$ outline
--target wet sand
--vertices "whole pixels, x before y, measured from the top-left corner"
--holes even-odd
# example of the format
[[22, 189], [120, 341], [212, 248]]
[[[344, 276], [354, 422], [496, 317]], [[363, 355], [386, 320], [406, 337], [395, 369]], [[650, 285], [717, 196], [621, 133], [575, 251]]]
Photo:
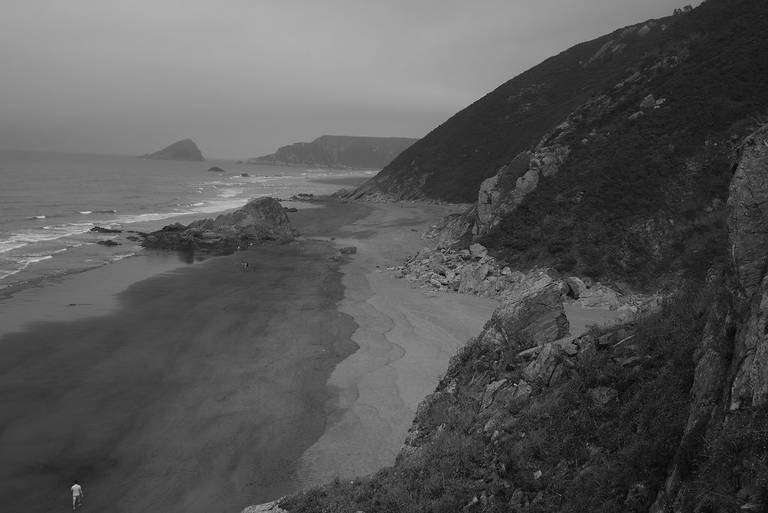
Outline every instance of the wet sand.
[[[86, 511], [236, 512], [249, 503], [259, 502], [295, 490], [295, 462], [324, 431], [327, 404], [333, 391], [325, 385], [334, 367], [357, 349], [349, 339], [357, 325], [336, 307], [343, 296], [338, 263], [327, 258], [335, 253], [327, 242], [305, 241], [293, 245], [261, 248], [181, 268], [135, 283], [116, 297], [117, 307], [109, 313], [61, 322], [39, 322], [0, 338], [0, 498], [3, 511], [45, 512], [68, 511], [70, 480], [80, 479], [86, 492]], [[346, 205], [293, 214], [295, 222], [326, 231], [359, 217], [365, 208]], [[81, 295], [84, 273], [65, 284]], [[239, 261], [245, 257], [251, 264], [252, 272], [240, 272]]]

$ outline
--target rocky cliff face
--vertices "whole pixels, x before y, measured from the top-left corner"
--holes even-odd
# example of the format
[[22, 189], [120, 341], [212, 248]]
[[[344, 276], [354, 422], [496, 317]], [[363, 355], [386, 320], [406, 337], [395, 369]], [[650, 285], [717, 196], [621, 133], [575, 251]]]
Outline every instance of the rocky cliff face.
[[247, 160], [249, 163], [260, 164], [319, 166], [337, 168], [380, 169], [387, 165], [399, 154], [414, 143], [416, 139], [390, 137], [375, 137], [341, 136], [324, 135], [309, 143], [296, 143], [279, 148], [276, 153]]
[[199, 249], [217, 251], [228, 251], [266, 241], [286, 242], [292, 240], [295, 235], [282, 205], [273, 198], [266, 197], [252, 200], [243, 207], [231, 213], [220, 215], [214, 219], [207, 219], [196, 221], [188, 225], [178, 223], [166, 226], [160, 230], [146, 235], [142, 243], [143, 247], [160, 249], [191, 250]]
[[162, 160], [199, 161], [204, 161], [205, 159], [194, 141], [190, 139], [184, 139], [168, 146], [154, 153], [143, 155], [142, 158]]

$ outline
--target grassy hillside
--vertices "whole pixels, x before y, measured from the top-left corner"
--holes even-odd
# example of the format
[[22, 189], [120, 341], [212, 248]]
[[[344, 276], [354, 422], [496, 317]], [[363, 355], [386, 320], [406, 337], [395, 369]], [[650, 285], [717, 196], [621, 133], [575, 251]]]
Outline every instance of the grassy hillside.
[[522, 151], [529, 149], [587, 99], [625, 78], [628, 68], [647, 55], [651, 55], [675, 36], [661, 27], [675, 22], [675, 18], [665, 18], [652, 30], [641, 35], [636, 31], [620, 30], [592, 41], [577, 45], [517, 76], [455, 115], [401, 154], [360, 192], [383, 192], [400, 199], [420, 197], [455, 202], [471, 202], [476, 200], [479, 184]]
[[[571, 154], [556, 177], [544, 179], [519, 208], [483, 239], [485, 243], [497, 249], [510, 262], [521, 266], [548, 263], [565, 272], [576, 272], [597, 277], [614, 276], [641, 282], [670, 269], [699, 274], [724, 252], [724, 203], [731, 174], [730, 159], [743, 136], [753, 130], [768, 110], [768, 3], [758, 0], [709, 1], [689, 14], [677, 16], [664, 37], [670, 41], [685, 41], [675, 52], [682, 58], [677, 66], [653, 76], [642, 91], [602, 117], [595, 125], [581, 127], [570, 136]], [[664, 100], [663, 105], [631, 120], [646, 92]], [[659, 57], [649, 56], [638, 71], [645, 74]]]

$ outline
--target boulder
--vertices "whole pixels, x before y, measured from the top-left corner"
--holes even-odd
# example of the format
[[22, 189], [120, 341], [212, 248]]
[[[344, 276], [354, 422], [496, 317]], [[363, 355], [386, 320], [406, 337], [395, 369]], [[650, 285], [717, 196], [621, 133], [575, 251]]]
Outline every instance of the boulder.
[[643, 100], [640, 105], [641, 108], [651, 108], [655, 106], [656, 106], [656, 100], [653, 94], [648, 94]]
[[507, 379], [499, 379], [501, 380], [494, 381], [487, 385], [481, 401], [481, 410], [486, 409], [492, 403], [494, 396], [498, 390], [502, 387], [507, 383]]
[[522, 373], [524, 378], [530, 382], [537, 382], [549, 386], [561, 375], [561, 365], [565, 356], [563, 349], [558, 344], [550, 343], [543, 346], [534, 359], [524, 368]]
[[107, 234], [113, 234], [122, 233], [122, 230], [116, 229], [105, 228], [100, 226], [95, 226], [89, 230], [92, 232]]
[[487, 250], [483, 244], [475, 243], [470, 245], [469, 249], [471, 257], [477, 259], [481, 259], [487, 255]]
[[519, 351], [535, 346], [543, 345], [566, 336], [569, 331], [569, 324], [563, 308], [562, 285], [543, 271], [535, 271], [505, 289], [501, 305], [494, 311], [490, 320], [479, 337], [482, 342], [510, 345]]
[[480, 264], [475, 266], [467, 266], [462, 269], [460, 273], [460, 278], [458, 291], [461, 293], [473, 293], [479, 291], [481, 288], [481, 284], [488, 274], [489, 270], [489, 266], [486, 264]]
[[353, 246], [349, 246], [347, 247], [343, 247], [339, 250], [340, 254], [347, 255], [356, 254], [357, 252], [357, 248]]
[[609, 309], [614, 310], [621, 306], [621, 301], [617, 292], [603, 285], [598, 284], [591, 287], [582, 289], [579, 294], [577, 302], [584, 308]]
[[587, 290], [587, 286], [580, 278], [576, 277], [569, 277], [564, 280], [567, 287], [568, 288], [567, 293], [569, 296], [575, 299], [579, 299], [582, 294]]
[[226, 171], [225, 170], [217, 166], [213, 166], [208, 169], [209, 172], [218, 172], [222, 173]]

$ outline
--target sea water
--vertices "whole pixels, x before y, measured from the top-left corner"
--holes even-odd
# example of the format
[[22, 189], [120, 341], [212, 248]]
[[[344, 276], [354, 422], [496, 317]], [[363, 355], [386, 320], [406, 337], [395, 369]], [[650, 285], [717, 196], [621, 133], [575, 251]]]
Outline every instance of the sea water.
[[[97, 243], [110, 237], [90, 231], [95, 226], [126, 230], [149, 231], [178, 220], [186, 222], [242, 206], [250, 199], [267, 196], [285, 199], [297, 193], [330, 194], [341, 187], [314, 180], [372, 176], [374, 171], [337, 171], [295, 167], [280, 167], [227, 162], [186, 162], [139, 159], [135, 157], [11, 151], [0, 151], [0, 289], [19, 288], [27, 284], [111, 263], [140, 252], [139, 242], [109, 247]], [[208, 171], [214, 165], [223, 168], [224, 172]]]

